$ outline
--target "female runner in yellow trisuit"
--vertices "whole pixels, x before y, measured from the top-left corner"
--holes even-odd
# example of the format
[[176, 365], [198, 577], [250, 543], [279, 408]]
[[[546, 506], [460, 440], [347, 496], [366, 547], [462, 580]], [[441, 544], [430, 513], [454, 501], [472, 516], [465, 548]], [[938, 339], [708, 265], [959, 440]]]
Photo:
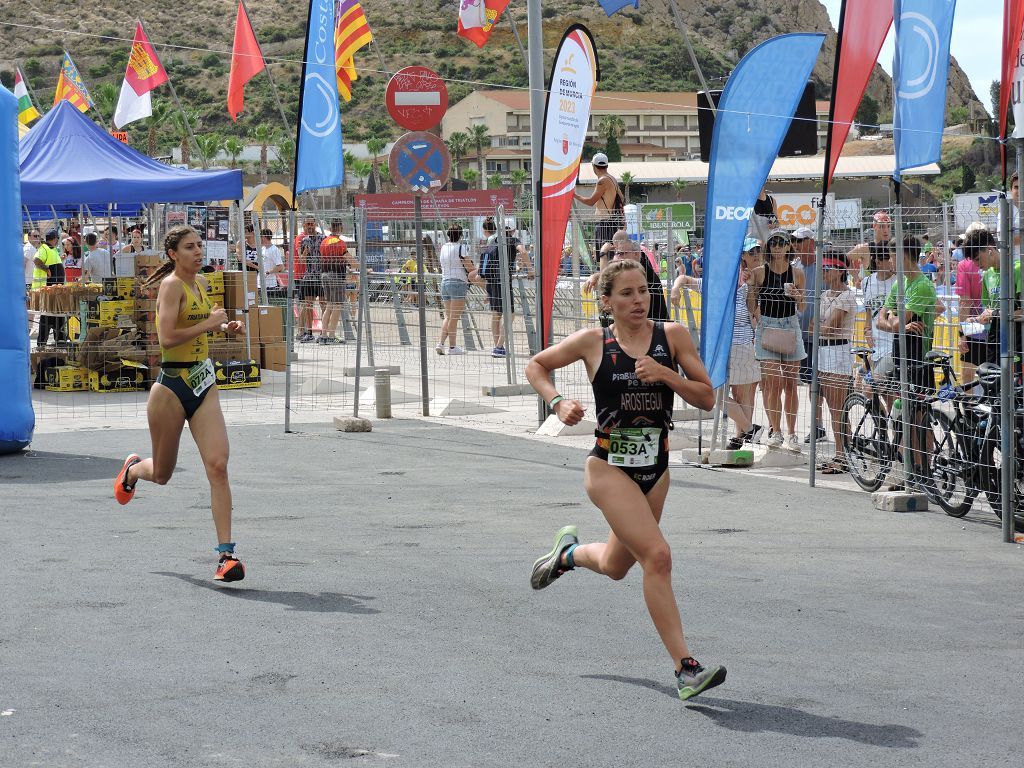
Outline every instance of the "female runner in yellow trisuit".
[[228, 322], [225, 309], [209, 303], [206, 280], [199, 273], [203, 263], [203, 246], [199, 234], [190, 227], [178, 225], [167, 232], [163, 246], [168, 259], [146, 282], [145, 287], [159, 282], [156, 318], [161, 355], [161, 371], [149, 394], [147, 412], [152, 444], [152, 458], [142, 459], [136, 454], [129, 455], [114, 482], [114, 494], [119, 503], [126, 504], [133, 498], [137, 481], [145, 480], [164, 485], [169, 481], [175, 468], [182, 429], [187, 420], [203, 461], [211, 489], [211, 505], [217, 535], [219, 560], [214, 579], [221, 581], [237, 581], [245, 578], [244, 566], [235, 556], [231, 533], [232, 496], [227, 473], [229, 446], [225, 422], [220, 406], [213, 365], [209, 358], [207, 334], [219, 331], [235, 334], [245, 332], [241, 321]]

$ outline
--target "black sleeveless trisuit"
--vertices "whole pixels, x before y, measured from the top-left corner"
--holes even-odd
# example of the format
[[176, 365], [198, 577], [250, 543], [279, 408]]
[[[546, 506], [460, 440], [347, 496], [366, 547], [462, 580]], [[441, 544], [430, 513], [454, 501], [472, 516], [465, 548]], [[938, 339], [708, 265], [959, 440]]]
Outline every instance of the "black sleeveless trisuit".
[[[610, 449], [627, 465], [618, 467], [634, 481], [646, 496], [668, 468], [668, 430], [673, 428], [672, 415], [674, 392], [668, 385], [661, 383], [646, 384], [639, 381], [635, 372], [635, 359], [624, 352], [609, 328], [603, 328], [603, 353], [600, 365], [592, 381], [598, 426], [594, 433], [598, 440], [590, 455], [608, 462]], [[647, 355], [673, 371], [677, 369], [667, 338], [663, 322], [655, 322]], [[643, 465], [629, 466], [630, 462], [642, 465], [657, 447], [657, 460]], [[616, 430], [633, 430], [628, 436]], [[645, 430], [647, 434], [636, 434], [640, 430]], [[616, 467], [614, 460], [609, 463]]]

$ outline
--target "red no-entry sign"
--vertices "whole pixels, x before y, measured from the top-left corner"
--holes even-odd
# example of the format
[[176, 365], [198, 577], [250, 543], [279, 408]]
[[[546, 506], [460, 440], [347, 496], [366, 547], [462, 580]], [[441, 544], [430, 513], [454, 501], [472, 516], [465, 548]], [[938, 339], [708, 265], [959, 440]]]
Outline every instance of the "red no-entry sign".
[[425, 67], [419, 66], [409, 66], [395, 73], [389, 81], [385, 96], [387, 110], [396, 123], [410, 131], [423, 131], [431, 129], [439, 124], [448, 107], [448, 96], [445, 83], [437, 73]]

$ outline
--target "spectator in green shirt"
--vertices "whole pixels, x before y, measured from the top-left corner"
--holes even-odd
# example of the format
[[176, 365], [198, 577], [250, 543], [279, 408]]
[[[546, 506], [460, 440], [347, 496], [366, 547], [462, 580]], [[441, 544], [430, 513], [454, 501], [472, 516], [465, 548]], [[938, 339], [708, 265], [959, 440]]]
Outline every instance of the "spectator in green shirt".
[[[981, 298], [983, 310], [976, 320], [988, 325], [987, 349], [988, 353], [986, 362], [999, 364], [1000, 360], [1000, 320], [999, 316], [1001, 288], [1000, 255], [996, 248], [992, 247], [982, 258], [980, 265], [983, 269], [982, 275]], [[1010, 305], [1013, 316], [1017, 323], [1015, 341], [1016, 351], [1019, 355], [1023, 345], [1021, 335], [1024, 329], [1021, 321], [1024, 317], [1019, 297], [1021, 292], [1021, 263], [1018, 259], [1014, 265], [1014, 294], [1011, 298]]]
[[[937, 297], [934, 283], [918, 269], [918, 256], [921, 251], [921, 243], [915, 235], [904, 235], [901, 252], [904, 270], [904, 312], [908, 384], [913, 388], [934, 391], [935, 385], [931, 367], [925, 364], [925, 356], [931, 349], [936, 312]], [[926, 468], [932, 445], [932, 434], [925, 427], [925, 415], [922, 408], [909, 410], [912, 429], [911, 449], [913, 461], [911, 482], [919, 486], [928, 483]], [[902, 347], [899, 334], [898, 279], [894, 283], [879, 315], [878, 329], [895, 334], [893, 344], [893, 357], [896, 363], [896, 376], [899, 376]], [[904, 397], [904, 407], [912, 406], [914, 400]], [[894, 485], [889, 490], [898, 490]]]

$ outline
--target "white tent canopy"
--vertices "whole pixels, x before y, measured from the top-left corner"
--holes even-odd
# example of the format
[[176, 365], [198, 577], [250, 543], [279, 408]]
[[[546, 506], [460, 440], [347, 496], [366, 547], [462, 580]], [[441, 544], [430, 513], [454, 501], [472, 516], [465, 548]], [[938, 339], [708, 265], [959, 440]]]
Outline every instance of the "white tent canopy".
[[[699, 161], [649, 161], [611, 163], [608, 170], [619, 179], [626, 172], [631, 173], [634, 184], [667, 184], [679, 178], [694, 183], [707, 183], [709, 164]], [[895, 166], [895, 155], [841, 156], [833, 178], [867, 178], [892, 176]], [[777, 158], [769, 175], [769, 181], [821, 179], [824, 169], [824, 156]], [[939, 166], [934, 163], [906, 171], [905, 176], [939, 175]], [[596, 179], [592, 166], [585, 161], [581, 166], [579, 180], [580, 184], [594, 184]]]

